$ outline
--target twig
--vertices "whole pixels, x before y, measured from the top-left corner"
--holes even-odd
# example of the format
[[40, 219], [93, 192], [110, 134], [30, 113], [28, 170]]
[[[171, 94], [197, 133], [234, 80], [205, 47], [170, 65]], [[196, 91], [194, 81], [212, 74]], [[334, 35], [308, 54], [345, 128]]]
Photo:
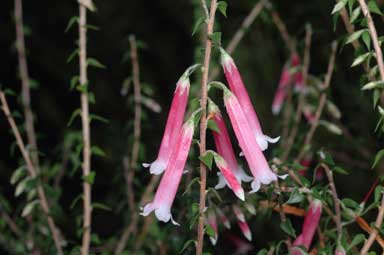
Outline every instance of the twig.
[[[242, 23], [232, 38], [229, 42], [225, 50], [229, 55], [231, 55], [237, 47], [249, 28], [253, 23], [266, 4], [267, 0], [262, 0], [258, 2], [254, 5], [254, 6], [250, 12], [243, 21]], [[217, 67], [212, 70], [210, 77], [209, 75], [209, 80], [214, 80], [218, 75], [220, 71], [220, 67]]]
[[[282, 161], [286, 161], [292, 148], [297, 135], [298, 130], [301, 119], [302, 113], [302, 109], [304, 101], [304, 93], [300, 93], [298, 101], [298, 103], [295, 115], [295, 121], [287, 140], [286, 147], [285, 145], [286, 148], [282, 157]], [[310, 50], [311, 44], [312, 30], [310, 25], [309, 24], [306, 28], [305, 45], [304, 57], [302, 73], [303, 75], [303, 83], [307, 85], [308, 76], [310, 61]]]
[[36, 168], [37, 172], [39, 169], [39, 164], [36, 134], [34, 126], [34, 119], [31, 107], [30, 84], [30, 80], [26, 56], [23, 19], [22, 0], [15, 0], [15, 13], [14, 11], [16, 30], [16, 47], [18, 55], [18, 58], [20, 77], [22, 85], [22, 100], [25, 119], [25, 125], [28, 142], [30, 149], [31, 159]]
[[326, 164], [321, 164], [321, 165], [324, 169], [328, 178], [329, 184], [332, 192], [332, 196], [334, 201], [334, 206], [335, 210], [337, 234], [338, 234], [337, 239], [337, 241], [338, 245], [341, 241], [342, 235], [341, 213], [340, 206], [340, 202], [338, 198], [337, 192], [333, 176], [333, 172], [330, 169]]
[[[210, 60], [211, 56], [212, 42], [208, 35], [212, 35], [217, 5], [217, 0], [211, 0], [211, 3], [209, 15], [209, 19], [206, 32], [207, 38], [205, 45], [205, 49], [204, 64], [202, 72], [200, 106], [201, 104], [202, 114], [200, 124], [200, 142], [199, 149], [201, 157], [206, 151], [206, 142], [207, 114], [207, 93], [208, 95], [207, 86], [208, 79]], [[205, 225], [204, 215], [206, 200], [206, 188], [207, 170], [205, 164], [202, 162], [200, 162], [200, 190], [199, 213], [198, 228], [197, 230], [198, 234], [197, 238], [196, 255], [202, 255], [203, 250], [204, 232], [204, 223]]]
[[134, 254], [137, 253], [138, 249], [139, 251], [145, 240], [145, 238], [149, 231], [154, 218], [152, 214], [150, 217], [146, 217], [144, 221], [144, 223], [142, 229], [140, 233], [137, 237], [135, 241], [135, 243], [133, 251]]
[[319, 124], [319, 121], [325, 105], [327, 96], [326, 91], [326, 90], [330, 85], [331, 80], [334, 68], [335, 61], [337, 48], [337, 43], [333, 41], [332, 47], [332, 51], [329, 62], [327, 72], [324, 83], [323, 88], [322, 86], [323, 91], [321, 94], [318, 106], [316, 112], [315, 117], [308, 132], [306, 136], [303, 144], [296, 159], [296, 162], [300, 162], [301, 160], [304, 156], [316, 130]]
[[[81, 253], [83, 255], [88, 255], [89, 251], [91, 232], [92, 211], [91, 202], [91, 184], [85, 179], [90, 176], [91, 168], [91, 142], [90, 127], [89, 106], [88, 93], [86, 91], [81, 93], [81, 112], [82, 126], [83, 148], [83, 160], [82, 164], [83, 174], [83, 231]], [[87, 30], [87, 11], [85, 6], [79, 2], [79, 54], [80, 82], [81, 86], [88, 86], [87, 67], [87, 40], [86, 36]]]
[[22, 230], [18, 227], [16, 223], [2, 207], [1, 212], [1, 217], [4, 221], [9, 227], [10, 229], [15, 235], [19, 240], [23, 239], [23, 235]]
[[382, 52], [378, 38], [378, 37], [374, 23], [365, 0], [360, 0], [358, 1], [365, 17], [366, 17], [369, 30], [373, 44], [375, 50], [377, 63], [381, 78], [384, 82], [384, 65]]
[[271, 4], [268, 4], [267, 7], [270, 11], [274, 22], [280, 33], [288, 49], [290, 50], [291, 54], [292, 54], [297, 51], [296, 50], [295, 43], [291, 36], [289, 34], [285, 24], [284, 23], [275, 8], [272, 7]]
[[[285, 223], [287, 219], [286, 215], [284, 211], [285, 210], [278, 210], [280, 216], [281, 222], [281, 223]], [[286, 242], [288, 250], [291, 250], [292, 246], [292, 242], [290, 237], [288, 236], [286, 240]], [[278, 194], [278, 208], [282, 208], [282, 196]], [[276, 188], [280, 190], [280, 187], [278, 181], [275, 181], [274, 183]]]
[[[373, 232], [373, 228], [361, 217], [357, 216], [355, 219], [360, 228], [367, 232], [369, 234], [371, 234]], [[379, 234], [377, 234], [375, 240], [376, 238], [377, 243], [381, 246], [382, 249], [384, 249], [384, 241]]]
[[378, 234], [378, 228], [379, 230], [383, 222], [384, 216], [384, 193], [382, 196], [381, 204], [379, 208], [379, 212], [376, 219], [375, 223], [375, 227], [377, 228], [373, 228], [371, 234], [370, 232], [369, 238], [368, 238], [360, 252], [361, 255], [363, 255], [367, 254], [369, 250], [372, 245]]
[[[119, 254], [122, 252], [126, 245], [127, 241], [128, 241], [131, 234], [136, 232], [136, 230], [139, 218], [137, 213], [133, 213], [132, 218], [130, 223], [125, 229], [117, 245], [115, 250], [115, 254]], [[144, 204], [144, 202], [148, 201], [150, 195], [153, 191], [160, 178], [160, 175], [153, 175], [151, 178], [150, 182], [143, 193], [139, 203], [140, 206]]]
[[[0, 99], [3, 111], [8, 121], [12, 131], [14, 135], [19, 149], [26, 163], [29, 174], [32, 178], [38, 178], [37, 170], [36, 169], [32, 162], [16, 124], [11, 114], [4, 92], [0, 90]], [[36, 189], [37, 189], [37, 193], [39, 198], [39, 202], [42, 210], [47, 220], [55, 245], [58, 254], [63, 254], [61, 244], [61, 240], [59, 232], [56, 226], [50, 213], [50, 207], [47, 200], [43, 187], [39, 184]]]

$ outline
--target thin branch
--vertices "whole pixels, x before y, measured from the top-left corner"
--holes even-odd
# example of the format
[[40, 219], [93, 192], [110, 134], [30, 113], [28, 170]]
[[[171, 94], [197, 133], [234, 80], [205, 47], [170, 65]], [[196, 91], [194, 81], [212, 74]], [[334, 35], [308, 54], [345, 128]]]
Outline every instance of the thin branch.
[[365, 17], [366, 17], [369, 30], [373, 44], [375, 50], [378, 67], [380, 74], [381, 80], [384, 81], [384, 65], [382, 52], [379, 41], [376, 29], [368, 7], [365, 1], [366, 0], [360, 0], [358, 1]]
[[[282, 161], [286, 161], [292, 148], [297, 135], [298, 130], [301, 119], [302, 113], [302, 109], [304, 101], [304, 93], [300, 93], [298, 101], [298, 103], [295, 115], [295, 121], [287, 140], [286, 147], [285, 145], [286, 148], [282, 157]], [[304, 57], [302, 73], [303, 75], [303, 83], [307, 85], [308, 76], [310, 61], [310, 53], [312, 33], [312, 30], [310, 25], [309, 24], [306, 28], [305, 45]]]
[[[201, 84], [201, 96], [200, 101], [202, 112], [201, 120], [200, 125], [200, 143], [199, 148], [201, 157], [206, 151], [206, 142], [207, 114], [207, 93], [208, 95], [207, 87], [209, 71], [210, 60], [211, 56], [212, 42], [208, 35], [212, 35], [217, 5], [217, 0], [211, 0], [211, 4], [210, 8], [209, 19], [206, 30], [207, 34], [207, 39], [205, 45], [205, 50], [204, 63]], [[206, 192], [207, 170], [205, 164], [202, 162], [200, 162], [200, 192], [199, 211], [198, 230], [197, 228], [198, 235], [197, 240], [196, 255], [202, 255], [203, 250], [204, 232], [204, 213], [206, 205]]]
[[20, 77], [22, 85], [22, 101], [25, 119], [25, 125], [28, 142], [30, 149], [31, 159], [37, 170], [39, 169], [39, 164], [36, 134], [34, 126], [34, 119], [31, 107], [30, 80], [26, 56], [23, 19], [22, 0], [15, 0], [15, 11], [14, 11], [16, 30], [16, 47], [18, 55], [18, 58]]
[[[280, 216], [281, 222], [281, 223], [285, 223], [287, 219], [286, 215], [283, 208], [283, 210], [278, 210]], [[288, 250], [291, 250], [292, 246], [292, 242], [290, 237], [288, 235], [287, 237], [286, 242]], [[282, 196], [278, 194], [278, 204], [277, 202], [278, 207], [276, 208], [282, 208], [283, 201], [282, 200]], [[280, 187], [278, 181], [275, 181], [274, 183], [276, 188], [279, 190], [280, 190]]]
[[[91, 234], [92, 208], [91, 203], [91, 184], [86, 179], [91, 173], [91, 139], [90, 128], [89, 105], [88, 93], [86, 91], [81, 93], [81, 112], [82, 126], [83, 148], [83, 160], [82, 164], [83, 174], [83, 231], [81, 253], [83, 255], [88, 255], [89, 251]], [[87, 67], [87, 17], [87, 10], [85, 6], [79, 2], [79, 52], [80, 84], [83, 86], [88, 86]]]
[[[11, 114], [4, 92], [0, 91], [0, 99], [3, 111], [8, 121], [12, 131], [17, 143], [19, 149], [26, 163], [29, 174], [32, 178], [38, 178], [37, 170], [34, 165], [26, 148], [23, 140], [15, 122]], [[39, 199], [39, 203], [44, 215], [47, 220], [49, 228], [51, 232], [55, 245], [58, 254], [63, 254], [61, 244], [61, 240], [59, 232], [54, 222], [50, 212], [50, 207], [47, 200], [45, 192], [40, 183], [37, 188], [37, 192]]]
[[323, 111], [326, 101], [327, 97], [326, 90], [330, 85], [331, 80], [334, 68], [335, 60], [336, 59], [337, 43], [333, 41], [332, 47], [332, 51], [329, 62], [327, 72], [324, 83], [323, 88], [322, 86], [323, 91], [321, 94], [316, 112], [315, 117], [308, 132], [306, 136], [303, 144], [295, 161], [299, 163], [304, 156], [319, 124], [319, 121]]
[[382, 196], [381, 205], [380, 205], [378, 214], [375, 223], [375, 227], [377, 228], [373, 228], [371, 234], [370, 232], [369, 238], [368, 238], [360, 252], [360, 255], [366, 255], [370, 249], [370, 248], [378, 235], [378, 231], [383, 223], [384, 215], [384, 193]]
[[[242, 23], [232, 38], [229, 42], [225, 50], [229, 55], [231, 55], [237, 47], [249, 28], [253, 23], [263, 9], [267, 2], [267, 0], [262, 0], [258, 2], [254, 5], [254, 6], [250, 12], [243, 21]], [[218, 75], [220, 71], [220, 67], [217, 67], [212, 70], [210, 77], [209, 75], [209, 80], [215, 80]]]
[[334, 202], [336, 221], [337, 235], [338, 233], [337, 239], [337, 241], [338, 245], [341, 241], [342, 235], [341, 213], [340, 206], [340, 201], [338, 197], [336, 188], [333, 176], [333, 172], [330, 169], [326, 164], [322, 164], [322, 166], [324, 169], [326, 173], [329, 183], [331, 189], [332, 195]]
[[2, 207], [1, 209], [0, 216], [9, 227], [10, 229], [19, 240], [23, 239], [23, 233], [21, 229], [20, 229], [16, 223], [10, 216]]
[[[355, 219], [355, 220], [360, 228], [365, 231], [369, 234], [371, 234], [373, 232], [373, 228], [364, 220], [364, 218], [357, 216]], [[382, 249], [384, 249], [384, 241], [379, 234], [377, 234], [375, 240], [376, 238], [377, 243], [381, 246]]]

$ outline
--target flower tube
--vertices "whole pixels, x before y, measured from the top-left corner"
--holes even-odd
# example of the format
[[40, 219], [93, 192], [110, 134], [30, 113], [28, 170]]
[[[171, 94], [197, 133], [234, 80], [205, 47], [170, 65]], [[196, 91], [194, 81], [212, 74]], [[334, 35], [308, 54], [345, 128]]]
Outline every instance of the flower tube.
[[221, 48], [221, 60], [225, 75], [231, 90], [235, 95], [238, 99], [241, 106], [246, 116], [250, 126], [251, 130], [255, 137], [257, 142], [262, 150], [266, 150], [268, 147], [268, 143], [277, 143], [280, 137], [274, 138], [264, 135], [261, 126], [254, 108], [245, 86], [243, 82], [240, 74], [232, 58]]
[[229, 188], [234, 192], [237, 197], [244, 201], [245, 199], [244, 191], [239, 182], [236, 178], [235, 176], [229, 168], [228, 164], [226, 162], [221, 156], [216, 153], [214, 153], [214, 159], [217, 166], [221, 172], [222, 175]]
[[229, 220], [223, 212], [218, 208], [217, 209], [217, 213], [219, 217], [220, 220], [225, 227], [225, 228], [230, 229], [231, 229], [230, 221]]
[[191, 72], [196, 66], [191, 66], [193, 67], [188, 68], [178, 81], [176, 87], [172, 101], [171, 107], [169, 112], [165, 129], [159, 150], [157, 159], [150, 164], [146, 163], [143, 164], [144, 167], [150, 167], [150, 173], [157, 175], [161, 174], [167, 167], [168, 161], [172, 153], [172, 149], [176, 147], [177, 138], [181, 131], [187, 104], [190, 86], [189, 76]]
[[209, 237], [212, 244], [212, 245], [216, 245], [218, 238], [218, 228], [217, 224], [216, 217], [215, 213], [213, 211], [209, 211], [207, 217], [207, 224], [211, 227], [214, 232], [214, 236], [211, 236]]
[[235, 214], [238, 221], [237, 222], [239, 227], [243, 234], [246, 238], [247, 240], [251, 241], [252, 239], [252, 234], [250, 230], [249, 226], [246, 221], [243, 213], [240, 208], [236, 205], [234, 205], [233, 208], [233, 210]]
[[320, 220], [322, 208], [322, 204], [320, 200], [315, 199], [311, 203], [305, 218], [301, 233], [294, 242], [293, 245], [296, 246], [303, 246], [308, 250], [310, 246], [315, 233], [315, 232]]
[[235, 95], [227, 89], [228, 88], [223, 87], [224, 91], [224, 100], [225, 106], [237, 139], [243, 152], [250, 169], [254, 178], [251, 184], [252, 189], [251, 193], [257, 192], [262, 184], [268, 184], [272, 182], [277, 180], [277, 175], [272, 172], [264, 156], [253, 135], [250, 127], [247, 121], [247, 118], [242, 109]]
[[[216, 148], [218, 154], [222, 156], [227, 163], [229, 168], [235, 176], [239, 183], [241, 184], [242, 181], [246, 182], [250, 182], [253, 178], [247, 175], [244, 171], [238, 164], [228, 132], [224, 121], [220, 111], [216, 104], [209, 100], [209, 114], [213, 116], [212, 121], [217, 124], [218, 131], [212, 131]], [[218, 173], [219, 179], [219, 183], [214, 187], [217, 189], [223, 188], [226, 184], [224, 176], [220, 173]]]
[[169, 163], [160, 183], [155, 195], [153, 202], [146, 205], [143, 209], [142, 215], [145, 216], [149, 215], [153, 211], [155, 211], [155, 214], [159, 221], [167, 222], [171, 219], [174, 224], [179, 225], [173, 221], [171, 213], [171, 207], [175, 198], [176, 193], [180, 182], [188, 155], [193, 136], [194, 130], [194, 122], [193, 120], [194, 116], [190, 116], [192, 117], [185, 123], [179, 136], [176, 140], [175, 148], [172, 153], [170, 157]]
[[290, 84], [292, 78], [290, 73], [287, 67], [285, 66], [282, 71], [280, 79], [277, 90], [276, 90], [272, 105], [272, 113], [275, 115], [279, 114], [286, 97], [288, 88]]

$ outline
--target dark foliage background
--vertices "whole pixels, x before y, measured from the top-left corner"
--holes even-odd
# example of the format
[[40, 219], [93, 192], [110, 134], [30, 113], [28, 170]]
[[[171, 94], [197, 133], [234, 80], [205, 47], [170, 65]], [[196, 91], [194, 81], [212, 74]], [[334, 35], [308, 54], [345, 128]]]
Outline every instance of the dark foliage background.
[[[146, 111], [143, 121], [142, 153], [139, 160], [146, 162], [154, 159], [158, 148], [175, 84], [185, 68], [194, 63], [195, 47], [200, 47], [198, 36], [191, 36], [196, 6], [192, 1], [173, 1], [167, 0], [145, 1], [96, 1], [98, 12], [89, 15], [89, 23], [98, 27], [99, 31], [89, 31], [89, 55], [101, 61], [107, 69], [90, 69], [90, 86], [96, 97], [96, 104], [91, 106], [91, 111], [108, 119], [110, 124], [92, 123], [92, 142], [105, 150], [108, 156], [104, 158], [94, 158], [92, 167], [98, 174], [92, 191], [94, 200], [109, 205], [113, 211], [94, 211], [93, 231], [105, 238], [119, 234], [127, 216], [124, 212], [126, 198], [121, 163], [122, 157], [129, 152], [130, 142], [128, 138], [132, 131], [133, 107], [129, 100], [120, 93], [124, 79], [132, 74], [130, 63], [122, 61], [128, 49], [127, 35], [133, 34], [147, 46], [139, 52], [142, 81], [154, 91], [153, 96], [164, 110], [159, 114]], [[32, 92], [32, 106], [37, 116], [38, 144], [43, 154], [43, 162], [48, 159], [60, 160], [62, 143], [68, 130], [80, 130], [80, 122], [76, 121], [69, 129], [67, 123], [72, 113], [79, 105], [78, 92], [69, 90], [70, 78], [78, 72], [77, 59], [67, 64], [66, 59], [75, 47], [77, 32], [76, 28], [64, 33], [68, 20], [78, 12], [77, 1], [24, 1], [24, 22], [30, 32], [26, 39], [30, 76], [39, 82], [39, 87]], [[377, 138], [374, 134], [374, 127], [378, 117], [373, 113], [371, 100], [369, 96], [361, 92], [359, 80], [362, 71], [361, 67], [349, 68], [353, 58], [353, 49], [349, 46], [340, 49], [337, 58], [335, 74], [331, 86], [331, 99], [340, 109], [343, 115], [340, 121], [351, 133], [353, 141], [331, 134], [320, 127], [317, 132], [315, 144], [334, 153], [335, 161], [349, 171], [349, 176], [336, 176], [340, 197], [350, 197], [360, 202], [376, 175], [370, 166], [374, 154], [378, 147]], [[288, 52], [268, 13], [264, 11], [250, 29], [234, 55], [251, 95], [265, 130], [276, 136], [281, 132], [281, 118], [271, 115], [271, 104], [283, 65], [288, 57]], [[340, 22], [335, 30], [330, 14], [334, 1], [314, 1], [296, 0], [292, 1], [274, 1], [275, 6], [286, 24], [291, 35], [297, 38], [301, 52], [303, 47], [304, 25], [311, 22], [314, 32], [311, 60], [310, 74], [321, 75], [325, 73], [332, 40], [346, 34]], [[1, 58], [0, 81], [3, 85], [19, 92], [20, 84], [17, 73], [17, 56], [14, 48], [15, 32], [13, 18], [13, 1], [6, 0], [0, 2], [0, 54]], [[19, 201], [13, 197], [14, 187], [8, 183], [12, 171], [18, 167], [18, 152], [11, 156], [13, 140], [4, 116], [0, 117], [0, 191], [16, 206]], [[219, 21], [224, 45], [230, 39], [256, 1], [242, 0], [238, 1], [228, 0], [228, 18], [220, 17]], [[60, 203], [70, 216], [75, 213], [67, 209], [77, 194], [81, 192], [80, 172], [63, 180]], [[255, 245], [264, 245], [277, 235], [267, 221], [263, 223], [256, 219], [249, 224], [256, 224]], [[141, 168], [135, 186], [138, 195], [148, 181], [149, 173]], [[75, 227], [64, 217], [59, 224], [75, 239]], [[12, 108], [21, 110], [19, 98], [11, 98]], [[361, 146], [368, 150], [372, 157], [365, 157], [357, 150]], [[222, 239], [217, 249], [225, 249], [226, 245]], [[219, 61], [216, 53], [214, 61]], [[168, 224], [159, 226], [169, 228]], [[196, 82], [191, 86], [200, 86]]]

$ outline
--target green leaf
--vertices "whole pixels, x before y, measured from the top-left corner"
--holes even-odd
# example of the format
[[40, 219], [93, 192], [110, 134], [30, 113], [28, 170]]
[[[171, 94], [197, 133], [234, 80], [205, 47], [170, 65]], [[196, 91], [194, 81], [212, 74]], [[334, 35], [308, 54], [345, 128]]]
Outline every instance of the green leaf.
[[95, 120], [100, 121], [100, 122], [108, 124], [109, 122], [109, 120], [105, 118], [95, 114], [90, 114], [90, 121]]
[[203, 155], [199, 156], [200, 161], [203, 162], [211, 171], [212, 167], [213, 159], [214, 155], [212, 151], [208, 151]]
[[379, 88], [384, 88], [384, 81], [372, 81], [374, 82], [370, 82], [366, 84], [362, 87], [362, 90], [369, 90]]
[[381, 11], [376, 2], [376, 0], [370, 0], [368, 3], [368, 7], [370, 11], [371, 12], [379, 15], [383, 15], [382, 11]]
[[92, 203], [92, 208], [94, 209], [98, 209], [108, 211], [112, 211], [112, 209], [108, 206], [104, 204], [95, 202], [96, 203]]
[[368, 50], [372, 49], [371, 48], [371, 38], [369, 32], [366, 32], [362, 34], [362, 39]]
[[357, 234], [352, 240], [348, 247], [346, 251], [348, 251], [354, 247], [365, 241], [365, 237], [364, 234]]
[[25, 217], [31, 213], [34, 208], [39, 202], [39, 200], [35, 200], [30, 202], [23, 208], [22, 213], [22, 215], [20, 216]]
[[[9, 89], [4, 89], [3, 92], [5, 95], [12, 96], [16, 96], [16, 94], [13, 90]], [[1, 87], [0, 90], [1, 92]]]
[[205, 21], [206, 20], [205, 17], [199, 17], [196, 21], [193, 26], [192, 35], [192, 36], [200, 30], [201, 26]]
[[208, 36], [209, 38], [210, 40], [211, 38], [212, 43], [217, 45], [221, 45], [221, 32], [215, 32], [213, 33]]
[[78, 23], [79, 19], [77, 16], [73, 16], [75, 17], [72, 17], [69, 21], [65, 30], [65, 33], [67, 33], [75, 23]]
[[87, 93], [88, 91], [88, 85], [87, 83], [85, 84], [79, 84], [76, 88], [79, 92], [83, 93]]
[[17, 168], [12, 175], [10, 181], [11, 184], [14, 185], [23, 177], [25, 176], [27, 172], [26, 171], [26, 167], [24, 166], [20, 166], [22, 167]]
[[288, 217], [285, 221], [281, 222], [280, 226], [283, 231], [290, 236], [294, 238], [296, 238], [296, 236], [295, 231], [289, 218]]
[[383, 191], [383, 186], [379, 185], [375, 188], [374, 195], [374, 202], [377, 203], [378, 203], [381, 197], [382, 197]]
[[348, 171], [338, 166], [337, 166], [332, 169], [333, 171], [338, 173], [341, 174], [345, 175], [349, 175]]
[[349, 36], [348, 36], [346, 41], [345, 44], [347, 44], [351, 43], [359, 38], [363, 33], [368, 31], [368, 29], [362, 29], [360, 30], [359, 30], [353, 33]]
[[227, 17], [226, 11], [227, 11], [228, 4], [224, 1], [221, 1], [217, 3], [217, 9], [221, 12], [224, 17]]
[[366, 60], [371, 56], [372, 56], [372, 53], [370, 52], [366, 53], [360, 55], [356, 58], [354, 60], [351, 66], [352, 67], [356, 66], [362, 63]]
[[354, 23], [358, 17], [359, 17], [361, 12], [361, 8], [359, 7], [358, 7], [354, 9], [351, 16], [350, 21], [352, 23]]
[[214, 229], [209, 225], [206, 225], [206, 227], [205, 231], [208, 236], [216, 238], [214, 237], [216, 237]]
[[330, 132], [337, 135], [341, 135], [342, 134], [342, 130], [335, 124], [327, 121], [322, 120], [318, 122], [320, 123], [319, 124], [323, 126]]
[[94, 183], [95, 175], [96, 177], [96, 172], [92, 171], [87, 175], [82, 177], [83, 180], [88, 183], [92, 185]]
[[375, 168], [380, 161], [381, 159], [384, 155], [384, 149], [381, 149], [380, 151], [376, 153], [373, 164], [371, 168]]
[[106, 154], [100, 147], [96, 146], [92, 146], [91, 148], [91, 152], [94, 156], [95, 155], [102, 157], [105, 157], [106, 155]]
[[189, 240], [185, 242], [182, 248], [179, 252], [179, 254], [185, 253], [184, 252], [187, 248], [193, 244], [196, 246], [197, 242], [194, 240]]
[[290, 194], [290, 196], [287, 202], [286, 203], [286, 204], [290, 204], [299, 203], [302, 201], [303, 201], [304, 197], [300, 192], [298, 189], [299, 188], [295, 188]]
[[199, 183], [200, 179], [199, 177], [196, 177], [192, 179], [185, 190], [182, 195], [183, 196], [190, 190], [193, 185], [193, 184], [198, 183]]
[[347, 0], [342, 0], [338, 2], [337, 2], [333, 9], [331, 13], [332, 14], [338, 13], [342, 8], [344, 8], [347, 3]]
[[87, 60], [87, 64], [88, 66], [92, 66], [98, 68], [104, 69], [107, 68], [96, 59], [92, 58], [88, 58]]
[[67, 59], [67, 63], [70, 63], [77, 55], [78, 57], [79, 51], [79, 49], [75, 49], [68, 57]]
[[216, 122], [211, 119], [209, 120], [208, 121], [208, 125], [207, 125], [209, 129], [218, 133], [220, 133], [220, 131], [218, 127]]
[[81, 115], [81, 111], [80, 109], [76, 109], [72, 114], [67, 124], [67, 127], [71, 126], [73, 122], [76, 117]]

